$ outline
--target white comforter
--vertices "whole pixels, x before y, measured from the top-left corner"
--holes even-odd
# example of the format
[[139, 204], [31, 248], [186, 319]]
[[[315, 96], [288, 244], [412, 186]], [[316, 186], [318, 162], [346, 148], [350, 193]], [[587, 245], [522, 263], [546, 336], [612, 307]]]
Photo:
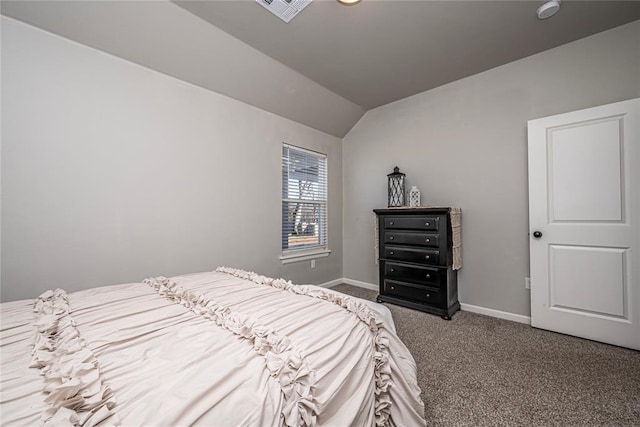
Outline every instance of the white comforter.
[[408, 426], [425, 425], [413, 357], [380, 315], [358, 300], [316, 287], [297, 286], [239, 270], [221, 268], [217, 271], [166, 278], [149, 279], [142, 283], [100, 287], [66, 295], [63, 291], [45, 293], [36, 301], [20, 301], [2, 304], [0, 419], [2, 425], [65, 425], [181, 426], [186, 425], [219, 426], [271, 426], [294, 425], [357, 426], [389, 425]]

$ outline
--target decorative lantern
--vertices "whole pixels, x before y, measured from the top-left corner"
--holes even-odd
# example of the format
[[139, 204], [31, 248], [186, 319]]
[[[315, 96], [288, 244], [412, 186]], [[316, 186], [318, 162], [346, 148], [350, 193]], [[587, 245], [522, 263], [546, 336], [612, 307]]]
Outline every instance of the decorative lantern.
[[412, 186], [410, 191], [409, 194], [409, 206], [412, 207], [419, 207], [420, 205], [420, 191], [417, 186]]
[[387, 175], [388, 177], [388, 207], [399, 207], [404, 206], [405, 198], [405, 174], [400, 172], [397, 166], [394, 169], [393, 173]]

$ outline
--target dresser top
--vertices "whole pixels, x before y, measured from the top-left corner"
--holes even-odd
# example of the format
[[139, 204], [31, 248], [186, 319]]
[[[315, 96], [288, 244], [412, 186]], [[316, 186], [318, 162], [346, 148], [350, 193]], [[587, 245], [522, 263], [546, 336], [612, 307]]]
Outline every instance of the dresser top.
[[377, 214], [397, 214], [401, 215], [420, 214], [432, 214], [441, 213], [456, 212], [460, 212], [460, 208], [447, 207], [429, 206], [424, 207], [397, 207], [378, 209], [372, 210]]

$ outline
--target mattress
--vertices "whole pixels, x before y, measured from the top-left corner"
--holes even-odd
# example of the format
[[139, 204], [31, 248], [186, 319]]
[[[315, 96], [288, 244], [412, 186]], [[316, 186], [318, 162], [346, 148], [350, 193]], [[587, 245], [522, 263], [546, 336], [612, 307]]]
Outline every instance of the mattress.
[[424, 409], [416, 379], [415, 362], [380, 309], [372, 309], [367, 303], [321, 287], [297, 286], [280, 278], [276, 280], [252, 273], [224, 267], [212, 272], [148, 279], [141, 283], [104, 286], [68, 294], [60, 289], [48, 291], [36, 299], [1, 304], [1, 343], [0, 420], [3, 425], [60, 425], [187, 426], [371, 426], [376, 425], [425, 426]]

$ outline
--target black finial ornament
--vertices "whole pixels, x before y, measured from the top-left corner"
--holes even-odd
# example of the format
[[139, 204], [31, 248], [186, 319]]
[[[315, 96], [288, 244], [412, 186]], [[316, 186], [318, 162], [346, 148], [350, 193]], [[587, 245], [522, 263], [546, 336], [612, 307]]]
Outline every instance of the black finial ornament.
[[405, 196], [405, 174], [400, 172], [397, 166], [394, 169], [393, 173], [387, 175], [388, 177], [388, 207], [399, 207], [404, 206]]

